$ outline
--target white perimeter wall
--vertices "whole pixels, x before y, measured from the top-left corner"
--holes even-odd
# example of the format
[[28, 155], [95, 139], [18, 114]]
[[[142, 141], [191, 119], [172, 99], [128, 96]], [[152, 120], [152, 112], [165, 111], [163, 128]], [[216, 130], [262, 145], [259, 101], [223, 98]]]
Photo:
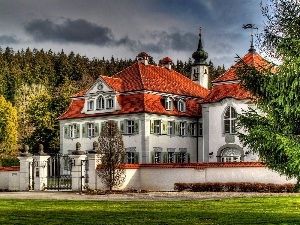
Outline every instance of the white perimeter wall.
[[19, 171], [0, 171], [0, 190], [9, 190], [14, 191], [19, 190], [20, 182]]
[[[208, 168], [203, 169], [187, 168], [158, 168], [144, 167], [146, 168], [132, 169], [126, 169], [126, 180], [124, 184], [120, 189], [129, 190], [165, 191], [174, 191], [174, 183], [186, 183], [219, 182], [247, 182], [270, 183], [278, 184], [295, 183], [294, 179], [290, 180], [283, 176], [264, 167], [230, 167]], [[97, 178], [97, 189], [105, 189], [99, 178]]]

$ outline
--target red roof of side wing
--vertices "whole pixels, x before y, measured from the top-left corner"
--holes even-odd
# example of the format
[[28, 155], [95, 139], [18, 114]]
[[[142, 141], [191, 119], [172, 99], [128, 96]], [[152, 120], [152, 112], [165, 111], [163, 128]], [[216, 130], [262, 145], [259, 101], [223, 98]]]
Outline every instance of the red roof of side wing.
[[238, 62], [230, 68], [223, 74], [212, 81], [214, 85], [211, 91], [207, 97], [203, 101], [203, 103], [209, 103], [216, 102], [220, 101], [225, 98], [234, 98], [239, 100], [244, 99], [250, 98], [251, 94], [243, 89], [240, 84], [238, 78], [237, 73], [237, 69], [241, 67], [245, 63], [250, 66], [253, 66], [259, 70], [262, 68], [266, 68], [272, 65], [268, 62], [257, 53], [248, 53], [241, 59], [243, 60]]
[[257, 68], [257, 69], [261, 68], [265, 68], [271, 65], [270, 64], [269, 62], [268, 62], [258, 54], [256, 53], [247, 53], [242, 59], [242, 61], [237, 62], [235, 65], [230, 68], [223, 74], [212, 81], [213, 83], [220, 82], [229, 81], [238, 80], [237, 73], [238, 72], [236, 72], [239, 67], [243, 66], [243, 62], [250, 66], [253, 66]]

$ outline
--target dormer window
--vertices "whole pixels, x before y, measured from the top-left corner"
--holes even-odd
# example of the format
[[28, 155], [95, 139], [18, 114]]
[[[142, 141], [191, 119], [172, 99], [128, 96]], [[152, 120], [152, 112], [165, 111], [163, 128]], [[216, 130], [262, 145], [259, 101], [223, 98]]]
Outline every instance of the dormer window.
[[114, 102], [113, 98], [108, 98], [106, 101], [106, 108], [109, 109], [113, 108], [114, 106]]
[[90, 111], [94, 110], [94, 100], [89, 100], [87, 104], [87, 110]]
[[184, 99], [179, 99], [177, 103], [177, 107], [178, 111], [183, 112], [187, 111], [186, 110], [186, 103]]
[[103, 96], [99, 96], [96, 101], [96, 109], [99, 110], [104, 109], [105, 108], [104, 103], [104, 97]]
[[168, 110], [173, 110], [173, 102], [172, 98], [168, 97], [166, 97], [165, 100], [165, 109]]

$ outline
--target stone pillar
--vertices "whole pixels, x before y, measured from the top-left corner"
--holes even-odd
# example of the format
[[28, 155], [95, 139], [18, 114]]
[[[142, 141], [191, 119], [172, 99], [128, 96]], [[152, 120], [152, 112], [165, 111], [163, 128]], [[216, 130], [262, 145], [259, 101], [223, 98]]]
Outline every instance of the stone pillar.
[[84, 184], [84, 179], [85, 179], [82, 173], [83, 170], [84, 172], [84, 168], [81, 168], [86, 165], [82, 165], [81, 161], [86, 159], [86, 155], [83, 153], [85, 152], [80, 149], [81, 147], [81, 145], [78, 141], [76, 144], [76, 151], [74, 151], [70, 157], [72, 161], [72, 191], [82, 191], [82, 184]]
[[50, 156], [45, 153], [44, 153], [42, 144], [40, 144], [39, 147], [39, 153], [35, 156], [32, 157], [34, 161], [34, 190], [37, 191], [42, 191], [47, 186], [48, 164], [47, 162], [50, 157]]
[[28, 145], [25, 145], [24, 148], [24, 152], [20, 154], [20, 156], [16, 158], [18, 158], [20, 162], [20, 189], [18, 190], [23, 191], [25, 191], [32, 190], [33, 186], [32, 188], [32, 163], [33, 161], [32, 154], [29, 153], [29, 149]]
[[97, 189], [97, 180], [98, 176], [96, 172], [96, 168], [99, 162], [99, 158], [97, 152], [98, 154], [98, 143], [99, 142], [95, 141], [93, 143], [93, 150], [89, 151], [87, 157], [89, 161], [89, 188], [92, 189]]

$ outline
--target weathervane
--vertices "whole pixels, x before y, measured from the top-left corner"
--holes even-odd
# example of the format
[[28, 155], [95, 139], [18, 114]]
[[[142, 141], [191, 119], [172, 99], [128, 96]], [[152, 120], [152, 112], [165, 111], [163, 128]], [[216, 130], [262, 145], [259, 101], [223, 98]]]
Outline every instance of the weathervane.
[[251, 45], [249, 51], [249, 53], [254, 53], [255, 51], [253, 44], [253, 38], [254, 34], [253, 33], [253, 29], [259, 29], [254, 25], [256, 24], [243, 24], [243, 28], [245, 29], [249, 29], [250, 27], [251, 31]]

